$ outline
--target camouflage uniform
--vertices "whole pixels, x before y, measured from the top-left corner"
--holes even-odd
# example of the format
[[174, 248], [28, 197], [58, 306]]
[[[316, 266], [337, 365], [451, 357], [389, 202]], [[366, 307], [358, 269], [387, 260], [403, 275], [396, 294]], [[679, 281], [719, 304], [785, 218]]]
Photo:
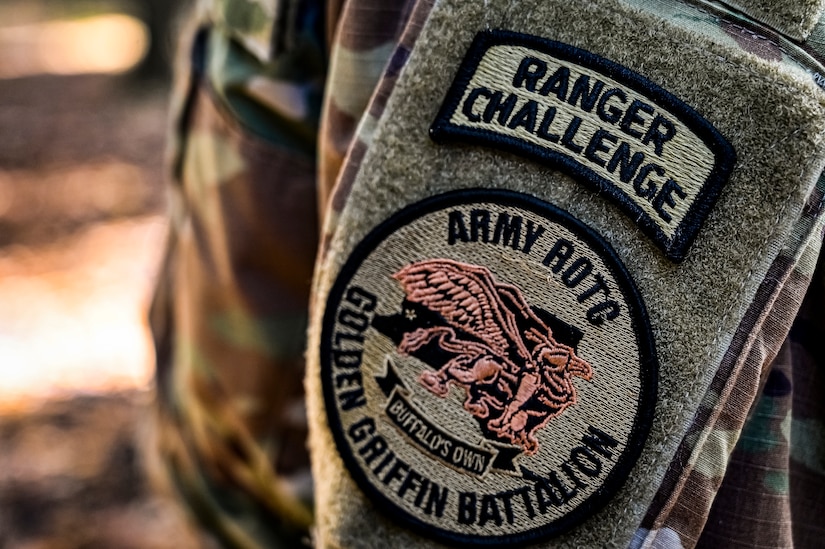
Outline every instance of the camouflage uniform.
[[[166, 258], [151, 317], [156, 343], [162, 451], [174, 483], [200, 521], [227, 547], [287, 547], [310, 542], [313, 515], [303, 399], [302, 362], [314, 264], [323, 257], [378, 118], [432, 5], [426, 0], [361, 0], [339, 1], [211, 0], [198, 7], [188, 70], [178, 76], [170, 231]], [[736, 337], [756, 340], [746, 360], [752, 367], [730, 383], [729, 372], [719, 373], [631, 545], [687, 548], [692, 546], [813, 547], [820, 543], [825, 515], [825, 359], [818, 337], [825, 333], [825, 265], [818, 261], [825, 181], [821, 181], [806, 210], [807, 227], [800, 227], [800, 238], [813, 227], [819, 237], [781, 255], [759, 292], [766, 300], [775, 296], [768, 320], [759, 331], [738, 333]], [[648, 0], [669, 17], [691, 17], [696, 32], [710, 33], [759, 57], [781, 63], [801, 63], [788, 49], [799, 50], [812, 79], [824, 79], [817, 70], [825, 54], [825, 23], [819, 23], [805, 44], [797, 45], [745, 18], [707, 10], [684, 12], [678, 4]]]

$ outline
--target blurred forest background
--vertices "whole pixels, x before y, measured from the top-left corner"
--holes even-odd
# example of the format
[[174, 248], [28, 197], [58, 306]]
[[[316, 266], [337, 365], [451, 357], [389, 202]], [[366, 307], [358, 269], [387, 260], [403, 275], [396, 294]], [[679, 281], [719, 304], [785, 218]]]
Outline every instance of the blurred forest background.
[[149, 479], [157, 464], [147, 457], [151, 419], [152, 349], [145, 317], [166, 234], [164, 155], [173, 35], [186, 0], [0, 0], [0, 548], [181, 548], [210, 547], [193, 530], [172, 498]]

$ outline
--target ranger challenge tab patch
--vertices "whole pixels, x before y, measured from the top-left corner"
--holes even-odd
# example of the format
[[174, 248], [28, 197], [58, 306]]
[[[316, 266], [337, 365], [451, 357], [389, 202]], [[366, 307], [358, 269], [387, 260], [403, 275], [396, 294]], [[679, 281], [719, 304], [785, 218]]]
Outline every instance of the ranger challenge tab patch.
[[689, 106], [643, 77], [615, 63], [569, 45], [506, 31], [479, 32], [469, 51], [430, 131], [435, 141], [462, 140], [507, 150], [553, 166], [593, 185], [600, 192], [612, 197], [673, 261], [682, 261], [733, 167], [735, 151], [719, 132]]
[[356, 482], [378, 506], [418, 532], [449, 543], [519, 543], [544, 539], [573, 527], [605, 504], [622, 485], [640, 452], [650, 426], [656, 396], [657, 364], [645, 308], [630, 277], [612, 250], [598, 235], [565, 212], [518, 192], [479, 190], [446, 193], [408, 207], [372, 231], [348, 259], [330, 293], [324, 319], [321, 350], [322, 380], [329, 422], [340, 454]]

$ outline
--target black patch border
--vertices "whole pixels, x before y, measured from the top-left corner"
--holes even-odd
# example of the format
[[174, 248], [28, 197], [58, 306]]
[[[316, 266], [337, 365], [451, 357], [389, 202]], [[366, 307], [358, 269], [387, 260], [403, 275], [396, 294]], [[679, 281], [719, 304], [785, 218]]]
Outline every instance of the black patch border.
[[[641, 453], [653, 422], [658, 390], [658, 360], [647, 310], [635, 283], [612, 247], [592, 229], [562, 209], [523, 193], [499, 189], [476, 188], [446, 192], [414, 203], [397, 212], [375, 227], [355, 247], [340, 271], [328, 295], [322, 322], [320, 349], [320, 373], [327, 420], [339, 454], [353, 479], [378, 511], [409, 528], [414, 533], [454, 546], [496, 546], [504, 544], [520, 547], [547, 540], [571, 530], [604, 507], [617, 493], [624, 484]], [[615, 465], [599, 488], [578, 506], [556, 521], [516, 534], [496, 536], [464, 535], [432, 526], [407, 513], [372, 484], [356, 458], [346, 437], [336, 403], [335, 389], [332, 379], [332, 337], [334, 333], [337, 313], [347, 287], [365, 259], [394, 231], [429, 213], [455, 206], [475, 203], [492, 203], [523, 208], [562, 225], [587, 243], [603, 260], [625, 299], [639, 350], [640, 382], [639, 407], [624, 451], [618, 458]]]
[[[608, 194], [618, 205], [664, 253], [667, 258], [677, 263], [682, 262], [714, 205], [736, 162], [736, 153], [732, 146], [711, 123], [690, 106], [653, 82], [623, 66], [585, 50], [553, 40], [500, 29], [478, 32], [467, 52], [441, 107], [430, 129], [430, 136], [436, 143], [465, 142], [477, 145], [490, 146], [537, 161], [585, 181], [599, 194]], [[517, 138], [500, 134], [490, 130], [453, 125], [449, 119], [459, 106], [464, 93], [484, 54], [491, 47], [500, 45], [524, 46], [574, 64], [592, 69], [611, 78], [650, 99], [657, 105], [666, 109], [701, 139], [714, 155], [714, 166], [672, 238], [668, 237], [647, 213], [613, 183], [602, 177], [572, 156], [556, 151], [551, 151]]]

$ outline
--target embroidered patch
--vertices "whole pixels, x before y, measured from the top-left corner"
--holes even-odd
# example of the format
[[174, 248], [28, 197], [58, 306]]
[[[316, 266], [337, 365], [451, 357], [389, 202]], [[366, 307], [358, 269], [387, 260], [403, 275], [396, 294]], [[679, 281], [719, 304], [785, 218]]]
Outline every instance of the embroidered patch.
[[657, 85], [622, 66], [572, 46], [532, 36], [503, 31], [479, 32], [466, 56], [430, 132], [435, 141], [459, 140], [499, 148], [548, 164], [594, 186], [601, 195], [611, 196], [672, 261], [682, 261], [736, 162], [734, 150], [724, 137], [693, 109]]
[[378, 507], [417, 532], [448, 543], [516, 543], [538, 541], [570, 529], [604, 505], [622, 485], [641, 450], [650, 425], [656, 397], [657, 365], [646, 311], [633, 282], [608, 244], [582, 223], [553, 206], [516, 192], [477, 189], [436, 196], [404, 209], [373, 230], [353, 252], [331, 290], [324, 316], [321, 349], [321, 373], [328, 419], [338, 449], [353, 478]]

